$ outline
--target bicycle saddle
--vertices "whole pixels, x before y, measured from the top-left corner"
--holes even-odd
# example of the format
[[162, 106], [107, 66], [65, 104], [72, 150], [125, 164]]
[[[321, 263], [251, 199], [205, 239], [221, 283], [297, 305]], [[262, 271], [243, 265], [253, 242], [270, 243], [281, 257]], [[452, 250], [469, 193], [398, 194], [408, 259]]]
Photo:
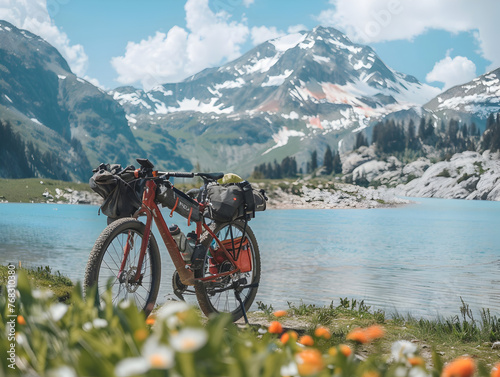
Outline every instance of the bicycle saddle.
[[220, 172], [216, 172], [218, 173], [197, 173], [198, 176], [209, 181], [216, 181], [224, 177], [224, 173]]

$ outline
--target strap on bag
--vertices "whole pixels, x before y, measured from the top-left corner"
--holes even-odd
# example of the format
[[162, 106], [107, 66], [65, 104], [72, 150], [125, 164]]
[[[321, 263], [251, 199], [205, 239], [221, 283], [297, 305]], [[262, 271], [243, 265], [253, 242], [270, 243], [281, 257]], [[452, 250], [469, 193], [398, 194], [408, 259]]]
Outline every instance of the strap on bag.
[[173, 217], [173, 214], [178, 205], [179, 201], [179, 197], [177, 195], [176, 201], [171, 211], [170, 216], [171, 217]]

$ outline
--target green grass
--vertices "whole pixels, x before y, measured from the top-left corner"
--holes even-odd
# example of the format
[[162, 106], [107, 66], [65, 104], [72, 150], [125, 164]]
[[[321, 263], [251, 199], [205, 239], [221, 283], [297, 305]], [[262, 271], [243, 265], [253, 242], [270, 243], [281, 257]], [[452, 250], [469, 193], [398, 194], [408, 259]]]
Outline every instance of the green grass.
[[[42, 178], [28, 178], [26, 179], [0, 179], [0, 200], [6, 200], [10, 202], [37, 203], [46, 202], [47, 198], [42, 195], [47, 190], [54, 198], [56, 194], [56, 187], [64, 191], [69, 188], [69, 189], [79, 191], [91, 191], [88, 183], [82, 183], [68, 182]], [[60, 200], [65, 200], [61, 198]]]
[[[28, 278], [33, 284], [37, 288], [50, 290], [58, 301], [66, 301], [70, 296], [70, 294], [73, 289], [73, 283], [69, 278], [61, 274], [59, 271], [53, 272], [49, 266], [44, 267], [28, 268], [16, 268], [17, 271], [22, 270], [27, 274]], [[0, 286], [5, 286], [7, 282], [8, 272], [8, 266], [0, 266]]]
[[[299, 333], [312, 335], [317, 326], [326, 326], [331, 332], [333, 337], [329, 340], [323, 340], [316, 346], [323, 352], [338, 343], [346, 342], [345, 336], [354, 328], [379, 324], [384, 327], [386, 334], [377, 345], [384, 354], [390, 354], [393, 342], [400, 340], [407, 340], [414, 343], [422, 350], [422, 354], [430, 360], [433, 348], [439, 351], [444, 361], [448, 361], [460, 356], [467, 354], [482, 360], [488, 364], [492, 364], [498, 360], [500, 352], [491, 348], [493, 343], [500, 340], [500, 320], [487, 309], [482, 309], [479, 313], [479, 318], [475, 318], [469, 306], [463, 302], [459, 314], [448, 318], [424, 319], [407, 315], [395, 314], [388, 316], [384, 311], [371, 309], [365, 302], [345, 298], [337, 305], [317, 306], [312, 304], [298, 303], [288, 303], [288, 315], [283, 321], [283, 325], [288, 328], [295, 328]], [[259, 312], [250, 313], [250, 322], [262, 320], [270, 321], [275, 320], [273, 313], [276, 308], [258, 301]], [[368, 355], [375, 351], [372, 345], [363, 345], [360, 349], [360, 353]]]

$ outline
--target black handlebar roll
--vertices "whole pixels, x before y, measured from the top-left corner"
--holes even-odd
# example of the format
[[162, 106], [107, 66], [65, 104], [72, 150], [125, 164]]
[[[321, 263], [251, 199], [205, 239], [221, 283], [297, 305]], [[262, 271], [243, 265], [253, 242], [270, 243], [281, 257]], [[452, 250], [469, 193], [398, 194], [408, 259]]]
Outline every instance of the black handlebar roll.
[[194, 178], [194, 173], [174, 172], [176, 173], [170, 173], [168, 174], [172, 177], [183, 178]]

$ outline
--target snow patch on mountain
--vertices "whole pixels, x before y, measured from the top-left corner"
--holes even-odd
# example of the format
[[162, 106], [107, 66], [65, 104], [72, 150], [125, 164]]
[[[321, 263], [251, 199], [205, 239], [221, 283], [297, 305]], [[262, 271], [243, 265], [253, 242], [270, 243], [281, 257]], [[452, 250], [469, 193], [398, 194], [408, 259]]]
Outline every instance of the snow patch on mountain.
[[313, 60], [320, 64], [325, 63], [329, 63], [331, 61], [329, 57], [326, 57], [313, 54]]
[[136, 91], [132, 93], [121, 93], [117, 91], [110, 92], [110, 93], [113, 97], [113, 99], [117, 101], [122, 105], [126, 104], [130, 104], [134, 106], [140, 106], [148, 110], [152, 108], [145, 100], [141, 98], [141, 95], [139, 90]]
[[293, 70], [286, 70], [282, 75], [272, 76], [268, 76], [268, 81], [262, 84], [262, 87], [271, 86], [278, 86], [282, 85], [285, 81], [293, 72]]
[[223, 83], [214, 85], [215, 90], [225, 89], [229, 89], [240, 88], [245, 84], [245, 80], [242, 78], [240, 77], [235, 80], [231, 81], [226, 81]]
[[274, 39], [268, 42], [273, 45], [276, 51], [280, 52], [284, 52], [295, 47], [305, 39], [307, 35], [306, 33], [295, 33]]
[[284, 119], [297, 120], [299, 119], [299, 114], [297, 112], [293, 111], [292, 111], [288, 114], [281, 114], [281, 115]]
[[258, 59], [253, 59], [249, 62], [254, 64], [252, 65], [247, 65], [242, 68], [246, 68], [246, 74], [256, 73], [257, 72], [264, 73], [266, 72], [278, 62], [281, 55], [277, 54], [278, 55], [257, 60]]
[[301, 131], [291, 130], [290, 130], [286, 127], [282, 127], [278, 132], [278, 133], [272, 135], [272, 137], [276, 145], [275, 145], [264, 152], [264, 153], [261, 154], [264, 155], [277, 148], [284, 146], [288, 143], [290, 137], [302, 137], [306, 135]]
[[186, 111], [191, 111], [203, 113], [229, 114], [235, 110], [232, 106], [227, 108], [221, 108], [225, 105], [222, 103], [216, 106], [215, 103], [220, 99], [216, 98], [212, 98], [209, 103], [205, 103], [194, 98], [188, 99], [186, 98], [181, 101], [177, 101], [179, 107], [168, 107], [168, 112], [170, 113]]

